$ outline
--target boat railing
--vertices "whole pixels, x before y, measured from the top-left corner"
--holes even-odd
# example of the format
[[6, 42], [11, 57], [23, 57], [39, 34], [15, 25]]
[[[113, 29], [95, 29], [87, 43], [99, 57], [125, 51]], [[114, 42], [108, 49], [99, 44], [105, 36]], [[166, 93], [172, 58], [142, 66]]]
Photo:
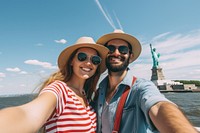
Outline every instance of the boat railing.
[[200, 133], [200, 127], [195, 127], [199, 133]]

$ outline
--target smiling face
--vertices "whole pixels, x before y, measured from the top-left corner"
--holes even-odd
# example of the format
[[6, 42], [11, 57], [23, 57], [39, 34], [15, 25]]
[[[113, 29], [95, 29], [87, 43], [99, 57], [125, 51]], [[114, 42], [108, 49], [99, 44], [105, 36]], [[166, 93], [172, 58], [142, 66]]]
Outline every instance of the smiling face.
[[119, 39], [114, 39], [110, 41], [109, 41], [106, 46], [107, 48], [112, 47], [112, 49], [110, 49], [110, 51], [106, 59], [106, 65], [109, 71], [113, 72], [117, 72], [125, 70], [128, 66], [129, 64], [129, 60], [132, 55], [129, 51], [127, 52], [123, 52], [126, 51], [121, 49], [129, 48], [128, 47], [128, 43], [126, 41]]
[[[75, 78], [75, 77], [81, 80], [82, 79], [86, 80], [87, 79], [94, 75], [95, 71], [96, 73], [97, 67], [100, 65], [94, 65], [91, 60], [91, 57], [95, 56], [96, 54], [97, 56], [97, 51], [91, 48], [82, 48], [78, 49], [78, 50], [71, 63], [73, 69], [73, 73], [72, 77]], [[86, 59], [81, 61], [78, 58], [78, 54], [80, 53], [84, 53], [88, 56], [87, 57]]]

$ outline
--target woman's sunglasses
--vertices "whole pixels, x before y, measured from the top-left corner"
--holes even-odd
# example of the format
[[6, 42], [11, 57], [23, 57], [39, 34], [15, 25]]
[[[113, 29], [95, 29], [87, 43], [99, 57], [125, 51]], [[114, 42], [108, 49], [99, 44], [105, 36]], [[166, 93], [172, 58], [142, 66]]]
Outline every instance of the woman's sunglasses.
[[[98, 56], [96, 55], [90, 57], [91, 62], [95, 65], [99, 65], [100, 64], [102, 59]], [[80, 62], [82, 62], [86, 60], [87, 60], [88, 56], [86, 53], [81, 52], [77, 54], [77, 57]]]
[[111, 54], [114, 53], [117, 48], [118, 50], [121, 54], [127, 54], [129, 52], [129, 48], [126, 46], [122, 46], [116, 47], [113, 45], [107, 45], [109, 46], [105, 46], [109, 49], [109, 53]]

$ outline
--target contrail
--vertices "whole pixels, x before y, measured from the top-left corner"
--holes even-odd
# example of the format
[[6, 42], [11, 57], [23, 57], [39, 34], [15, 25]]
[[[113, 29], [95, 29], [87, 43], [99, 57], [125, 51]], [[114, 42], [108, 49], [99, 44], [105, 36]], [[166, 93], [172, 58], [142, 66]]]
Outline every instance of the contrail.
[[114, 14], [118, 24], [121, 30], [123, 30], [123, 28], [115, 12], [113, 11]]
[[113, 25], [116, 27], [112, 18], [108, 12], [106, 8], [105, 10], [105, 14], [106, 13], [108, 18], [112, 24]]
[[100, 10], [103, 14], [106, 19], [112, 27], [113, 29], [117, 29], [116, 28], [112, 20], [111, 18], [110, 20], [110, 16], [106, 14], [101, 5], [99, 1], [97, 0], [94, 1], [97, 3], [97, 4]]

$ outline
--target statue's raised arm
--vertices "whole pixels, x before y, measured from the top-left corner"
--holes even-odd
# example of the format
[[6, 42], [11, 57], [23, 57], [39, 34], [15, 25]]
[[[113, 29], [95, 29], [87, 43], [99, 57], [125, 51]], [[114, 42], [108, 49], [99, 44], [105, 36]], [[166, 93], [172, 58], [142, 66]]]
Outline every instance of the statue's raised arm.
[[158, 53], [156, 53], [156, 48], [153, 48], [151, 43], [150, 46], [152, 56], [153, 64], [153, 68], [158, 68], [159, 67], [159, 63], [158, 59], [160, 56], [160, 54]]
[[151, 52], [153, 49], [152, 48], [152, 44], [150, 44]]

